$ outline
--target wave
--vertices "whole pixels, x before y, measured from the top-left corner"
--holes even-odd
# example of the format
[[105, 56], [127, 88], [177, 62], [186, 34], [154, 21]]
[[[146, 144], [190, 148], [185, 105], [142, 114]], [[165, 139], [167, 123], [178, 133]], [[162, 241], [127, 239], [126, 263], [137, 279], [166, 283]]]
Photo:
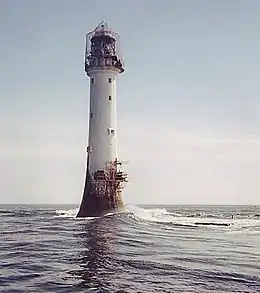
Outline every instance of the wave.
[[[85, 218], [77, 218], [76, 215], [78, 214], [79, 208], [74, 208], [76, 209], [71, 209], [65, 210], [63, 209], [54, 211], [56, 212], [56, 213], [55, 217], [68, 218], [83, 219], [87, 219]], [[111, 212], [106, 214], [105, 215], [101, 217], [104, 217], [118, 214], [120, 213], [115, 213]], [[98, 217], [87, 217], [88, 220], [100, 218]]]
[[54, 216], [58, 217], [71, 218], [76, 218], [76, 216], [78, 212], [79, 209], [77, 208], [73, 209], [65, 210], [64, 209], [60, 210], [57, 210], [55, 211], [57, 215]]
[[165, 208], [161, 209], [159, 208], [151, 209], [147, 209], [135, 206], [126, 206], [126, 211], [131, 214], [137, 219], [135, 220], [144, 220], [152, 222], [158, 222], [167, 223], [171, 222], [174, 217], [178, 217], [182, 215], [180, 214], [172, 213], [168, 212]]
[[134, 206], [130, 207], [127, 208], [128, 212], [132, 213], [136, 219], [137, 220], [145, 220], [150, 222], [163, 223], [179, 225], [197, 226], [201, 224], [202, 225], [215, 225], [228, 224], [230, 223], [226, 221], [228, 220], [213, 219], [209, 222], [207, 218], [196, 217], [186, 216], [181, 215], [183, 214], [169, 212], [165, 209], [146, 209]]
[[206, 217], [199, 216], [201, 217], [183, 215], [179, 213], [173, 213], [169, 212], [165, 209], [147, 209], [135, 206], [128, 206], [127, 209], [128, 213], [130, 213], [135, 220], [140, 221], [146, 221], [159, 224], [165, 224], [175, 226], [184, 227], [224, 227], [231, 228], [234, 230], [244, 230], [252, 228], [260, 227], [260, 221], [250, 218], [241, 219], [237, 219], [219, 218], [218, 215], [211, 215], [210, 219]]
[[[120, 215], [126, 216], [127, 218], [131, 218], [138, 222], [163, 225], [167, 225], [169, 227], [183, 227], [194, 228], [198, 227], [213, 228], [218, 228], [229, 229], [229, 231], [235, 232], [239, 231], [260, 230], [260, 223], [259, 219], [245, 218], [244, 219], [238, 218], [219, 218], [219, 214], [211, 214], [209, 218], [207, 215], [200, 214], [199, 217], [195, 212], [192, 216], [184, 213], [178, 212], [170, 212], [163, 208], [159, 208], [149, 209], [131, 205], [127, 205], [125, 212], [115, 213], [109, 213], [102, 217], [110, 216], [114, 216], [116, 217]], [[55, 217], [68, 218], [81, 219], [83, 218], [75, 218], [78, 212], [78, 208], [73, 209], [63, 210], [56, 210], [56, 214]], [[95, 219], [98, 217], [89, 217], [88, 220]]]

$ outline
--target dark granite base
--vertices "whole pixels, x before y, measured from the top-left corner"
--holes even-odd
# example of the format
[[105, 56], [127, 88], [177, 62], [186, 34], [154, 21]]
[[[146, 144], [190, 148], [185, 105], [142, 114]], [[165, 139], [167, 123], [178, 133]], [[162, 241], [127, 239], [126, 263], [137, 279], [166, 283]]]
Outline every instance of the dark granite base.
[[109, 193], [105, 193], [101, 195], [96, 193], [94, 187], [94, 183], [92, 183], [91, 177], [87, 171], [85, 187], [82, 200], [77, 217], [97, 217], [102, 216], [108, 213], [115, 212], [120, 212], [124, 210], [124, 206], [121, 194], [121, 190], [116, 190], [113, 194]]

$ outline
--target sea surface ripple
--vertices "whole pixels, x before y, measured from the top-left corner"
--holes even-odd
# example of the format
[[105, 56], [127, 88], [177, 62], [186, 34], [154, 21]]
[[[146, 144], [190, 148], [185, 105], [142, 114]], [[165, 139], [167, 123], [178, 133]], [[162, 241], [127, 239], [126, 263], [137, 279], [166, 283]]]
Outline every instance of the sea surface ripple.
[[75, 218], [77, 211], [76, 206], [16, 206], [0, 205], [0, 292], [34, 292], [62, 293], [69, 292], [115, 292], [119, 293], [168, 292], [202, 293], [207, 292], [217, 293], [224, 292], [229, 293], [233, 292], [252, 293], [260, 292], [260, 206], [186, 206], [146, 207], [128, 206], [126, 212], [108, 215], [98, 218], [83, 219]]

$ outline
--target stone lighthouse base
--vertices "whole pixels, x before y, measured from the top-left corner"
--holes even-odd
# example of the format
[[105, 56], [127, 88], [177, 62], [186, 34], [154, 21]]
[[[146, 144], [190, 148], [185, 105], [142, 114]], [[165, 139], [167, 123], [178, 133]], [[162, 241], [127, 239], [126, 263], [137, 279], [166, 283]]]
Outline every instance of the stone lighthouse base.
[[87, 172], [86, 181], [82, 200], [77, 217], [97, 217], [102, 216], [108, 213], [115, 212], [120, 212], [124, 210], [124, 206], [122, 198], [122, 191], [120, 186], [122, 182], [126, 181], [126, 174], [117, 171], [117, 162], [113, 162], [112, 168], [111, 166], [106, 170], [99, 170], [94, 174], [94, 178], [92, 179], [88, 171]]

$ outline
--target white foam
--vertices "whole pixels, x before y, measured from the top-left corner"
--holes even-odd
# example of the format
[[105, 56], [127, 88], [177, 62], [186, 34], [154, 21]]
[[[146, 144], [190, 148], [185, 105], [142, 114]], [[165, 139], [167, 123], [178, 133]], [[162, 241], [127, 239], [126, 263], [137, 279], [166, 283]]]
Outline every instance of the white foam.
[[135, 206], [128, 206], [127, 211], [133, 214], [135, 219], [139, 221], [143, 220], [151, 222], [164, 223], [171, 223], [177, 225], [181, 225], [196, 226], [200, 224], [204, 224], [208, 223], [216, 226], [208, 225], [210, 227], [216, 227], [219, 224], [228, 225], [223, 227], [230, 229], [231, 226], [233, 231], [237, 230], [246, 229], [252, 227], [259, 226], [260, 222], [259, 220], [247, 219], [221, 219], [217, 217], [206, 218], [198, 217], [190, 217], [184, 216], [180, 214], [172, 213], [169, 212], [165, 209], [147, 209]]
[[167, 223], [172, 222], [173, 218], [174, 218], [173, 214], [169, 213], [168, 213], [166, 209], [158, 209], [160, 208], [152, 209], [146, 209], [135, 206], [127, 206], [126, 209], [127, 212], [132, 213], [133, 213], [136, 219], [145, 220], [153, 222], [160, 222]]
[[[79, 208], [74, 208], [76, 209], [61, 210], [57, 210], [55, 211], [57, 215], [54, 217], [70, 218], [83, 219], [80, 217], [76, 218], [77, 213], [78, 215]], [[116, 213], [111, 212], [101, 217], [103, 217], [110, 216]], [[86, 219], [95, 219], [99, 217], [97, 217], [89, 217]]]
[[73, 218], [75, 218], [77, 214], [79, 209], [77, 208], [73, 209], [63, 210], [56, 210], [57, 217]]
[[[156, 223], [167, 223], [175, 225], [186, 226], [195, 226], [199, 225], [198, 223], [208, 223], [214, 225], [205, 225], [211, 228], [217, 227], [213, 224], [225, 224], [230, 226], [220, 226], [226, 228], [230, 232], [236, 233], [243, 232], [251, 231], [260, 226], [260, 220], [247, 218], [248, 219], [221, 219], [217, 217], [205, 218], [207, 217], [191, 217], [185, 216], [179, 213], [172, 213], [168, 212], [165, 208], [159, 209], [161, 208], [149, 209], [143, 208], [136, 206], [132, 206], [128, 205], [130, 206], [126, 206], [126, 211], [121, 213], [126, 213], [133, 218], [138, 221], [144, 221]], [[56, 217], [68, 218], [83, 219], [81, 218], [76, 218], [79, 208], [64, 210], [56, 210]], [[110, 216], [116, 214], [111, 212], [102, 217]], [[97, 217], [90, 217], [87, 219], [94, 219]]]

